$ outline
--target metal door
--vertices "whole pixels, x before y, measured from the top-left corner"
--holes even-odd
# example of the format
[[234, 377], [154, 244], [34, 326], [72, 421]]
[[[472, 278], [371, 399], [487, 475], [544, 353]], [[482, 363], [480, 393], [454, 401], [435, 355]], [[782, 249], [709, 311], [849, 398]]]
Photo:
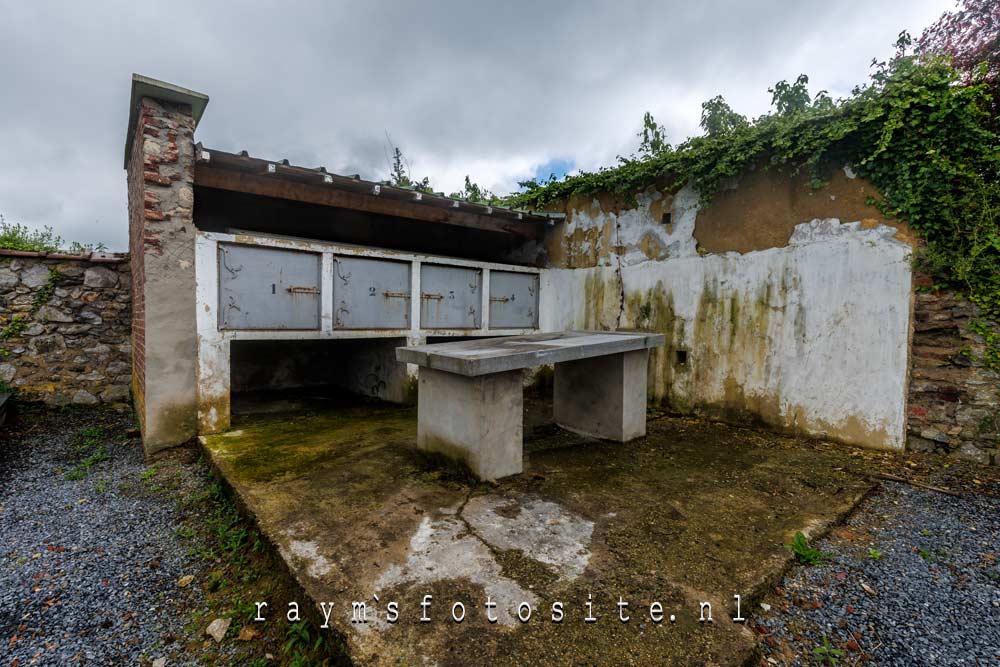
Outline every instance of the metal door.
[[421, 264], [421, 327], [428, 328], [472, 329], [481, 327], [481, 271], [474, 268]]
[[537, 328], [538, 274], [500, 271], [490, 271], [489, 325], [490, 329], [516, 328]]
[[321, 254], [238, 244], [219, 244], [218, 250], [219, 294], [219, 329], [320, 329], [320, 296]]
[[334, 327], [338, 329], [409, 329], [410, 315], [410, 263], [357, 257], [337, 256], [334, 265]]

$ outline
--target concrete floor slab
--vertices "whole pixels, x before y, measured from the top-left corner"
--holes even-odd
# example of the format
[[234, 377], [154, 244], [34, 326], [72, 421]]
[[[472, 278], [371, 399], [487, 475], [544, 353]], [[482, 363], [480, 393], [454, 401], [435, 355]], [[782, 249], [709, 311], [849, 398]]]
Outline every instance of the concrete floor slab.
[[[861, 473], [883, 454], [686, 419], [651, 418], [646, 437], [624, 444], [592, 440], [559, 429], [543, 418], [551, 403], [526, 397], [524, 473], [493, 485], [477, 483], [460, 470], [416, 450], [416, 410], [374, 403], [244, 419], [233, 433], [202, 438], [206, 452], [315, 604], [333, 603], [330, 625], [356, 664], [508, 665], [743, 664], [757, 654], [754, 638], [743, 624], [732, 622], [734, 594], [742, 595], [744, 617], [753, 614], [754, 600], [781, 575], [791, 556], [783, 546], [799, 530], [816, 533], [844, 515], [873, 485]], [[699, 623], [700, 602], [711, 602], [714, 623]], [[353, 601], [366, 602], [366, 622], [357, 622]], [[555, 602], [562, 602], [563, 622], [551, 621]], [[652, 603], [662, 605], [662, 623], [650, 618]], [[398, 619], [390, 623], [387, 603], [397, 602]], [[455, 602], [464, 606], [465, 620], [454, 622]], [[284, 612], [276, 612], [269, 622], [284, 622]]]

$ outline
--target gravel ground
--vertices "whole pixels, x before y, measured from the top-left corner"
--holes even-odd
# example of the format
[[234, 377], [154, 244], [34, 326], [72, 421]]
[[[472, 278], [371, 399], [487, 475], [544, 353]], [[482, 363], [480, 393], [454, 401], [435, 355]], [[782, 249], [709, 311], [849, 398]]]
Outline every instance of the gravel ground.
[[[173, 535], [177, 525], [174, 506], [153, 492], [137, 437], [128, 435], [133, 425], [129, 414], [71, 410], [28, 415], [22, 420], [21, 433], [4, 433], [0, 442], [0, 666], [53, 665], [145, 665], [162, 654], [164, 643], [183, 634], [184, 613], [180, 610], [196, 592], [194, 586], [180, 590], [175, 582], [183, 575], [197, 573], [202, 566]], [[83, 480], [66, 480], [66, 474], [79, 460], [103, 446], [110, 458], [92, 465]], [[88, 441], [80, 435], [90, 428]], [[190, 485], [199, 484], [191, 472]]]
[[764, 664], [817, 665], [814, 649], [823, 644], [824, 634], [832, 648], [842, 651], [838, 661], [819, 664], [906, 666], [915, 665], [995, 665], [1000, 663], [1000, 499], [995, 488], [991, 494], [971, 494], [958, 498], [893, 482], [885, 482], [883, 490], [866, 500], [844, 526], [814, 545], [827, 554], [828, 560], [817, 566], [794, 568], [762, 606], [756, 629], [763, 636]]
[[[199, 625], [212, 617], [199, 582], [210, 581], [210, 565], [192, 551], [192, 538], [175, 538], [185, 519], [175, 503], [206, 488], [203, 467], [165, 463], [171, 473], [149, 474], [129, 415], [88, 409], [27, 414], [16, 432], [0, 431], [0, 667], [36, 665], [150, 665], [153, 659], [166, 657], [168, 667], [187, 664], [247, 664], [248, 643], [229, 640], [218, 646], [205, 641]], [[845, 524], [816, 544], [829, 558], [819, 566], [794, 568], [754, 616], [764, 652], [761, 664], [816, 665], [813, 650], [827, 637], [842, 665], [994, 665], [1000, 663], [1000, 483], [988, 482], [962, 499], [887, 481], [882, 491], [867, 499]], [[81, 480], [65, 479], [81, 460], [103, 447], [110, 458], [93, 463]], [[195, 575], [195, 584], [180, 589], [176, 582], [184, 575]], [[276, 639], [270, 638], [264, 648], [277, 653]], [[933, 469], [941, 464], [937, 459], [924, 462]], [[944, 481], [957, 485], [967, 475]], [[170, 489], [154, 488], [170, 479]], [[194, 614], [201, 620], [187, 628]]]

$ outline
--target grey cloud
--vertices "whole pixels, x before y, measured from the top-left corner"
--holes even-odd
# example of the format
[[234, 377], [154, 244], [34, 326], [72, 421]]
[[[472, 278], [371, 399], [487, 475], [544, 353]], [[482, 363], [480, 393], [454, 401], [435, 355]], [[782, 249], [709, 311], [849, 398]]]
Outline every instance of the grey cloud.
[[696, 132], [700, 102], [721, 92], [736, 109], [753, 116], [768, 110], [768, 85], [807, 71], [815, 90], [826, 88], [837, 96], [865, 78], [871, 57], [886, 56], [899, 29], [917, 31], [950, 6], [949, 0], [804, 2], [472, 2], [210, 3], [179, 0], [171, 3], [5, 3], [0, 33], [0, 210], [7, 218], [38, 226], [51, 225], [66, 239], [103, 242], [115, 249], [126, 248], [127, 230], [122, 156], [131, 71], [136, 71], [208, 93], [212, 99], [196, 137], [206, 144], [374, 178], [386, 176], [385, 131], [406, 151], [416, 176], [429, 175], [437, 189], [455, 190], [466, 171], [489, 188], [507, 190], [548, 160], [567, 157], [583, 168], [595, 168], [633, 150], [641, 113], [650, 109], [676, 142]]

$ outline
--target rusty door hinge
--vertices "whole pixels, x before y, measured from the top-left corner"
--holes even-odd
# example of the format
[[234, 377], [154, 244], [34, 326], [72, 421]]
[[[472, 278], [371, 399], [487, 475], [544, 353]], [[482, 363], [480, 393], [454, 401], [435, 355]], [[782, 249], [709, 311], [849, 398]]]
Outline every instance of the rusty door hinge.
[[306, 286], [291, 286], [286, 288], [286, 292], [293, 294], [318, 294], [320, 290], [316, 287]]

